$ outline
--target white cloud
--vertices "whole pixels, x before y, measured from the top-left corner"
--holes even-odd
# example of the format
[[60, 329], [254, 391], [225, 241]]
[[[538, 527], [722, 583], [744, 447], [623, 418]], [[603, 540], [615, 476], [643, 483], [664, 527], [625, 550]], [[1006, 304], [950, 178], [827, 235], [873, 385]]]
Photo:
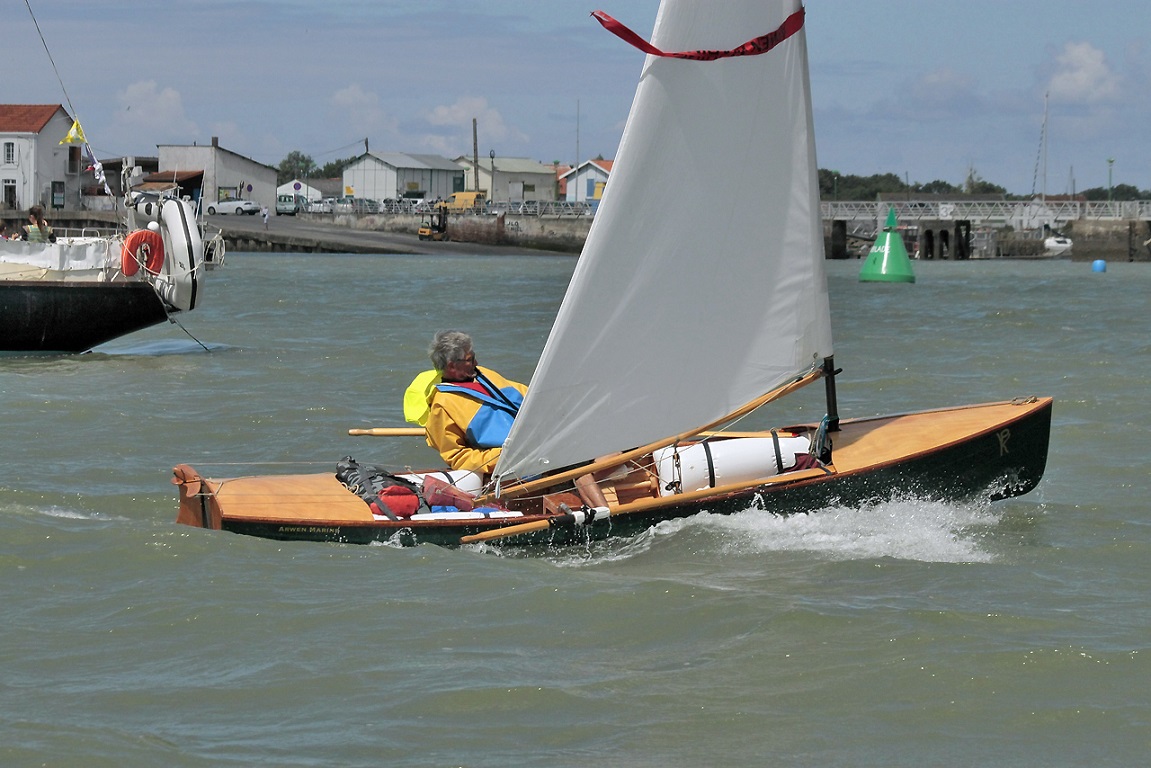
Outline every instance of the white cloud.
[[117, 93], [117, 100], [121, 107], [114, 118], [118, 128], [125, 131], [131, 136], [145, 139], [152, 144], [171, 142], [191, 142], [196, 138], [199, 130], [196, 124], [186, 116], [180, 93], [171, 87], [160, 88], [154, 79], [130, 84], [125, 90]]
[[1087, 43], [1067, 43], [1056, 58], [1056, 70], [1050, 79], [1049, 92], [1054, 100], [1067, 103], [1093, 103], [1111, 100], [1120, 94], [1119, 76], [1111, 70], [1102, 51]]
[[913, 112], [920, 120], [927, 108], [938, 116], [940, 112], [953, 113], [968, 113], [976, 98], [973, 92], [971, 78], [950, 68], [942, 68], [924, 74], [921, 78], [909, 86], [910, 99], [898, 98], [903, 106], [913, 105]]
[[467, 145], [470, 146], [471, 126], [473, 117], [477, 122], [477, 130], [483, 144], [499, 141], [522, 143], [529, 140], [525, 134], [507, 125], [499, 111], [488, 104], [487, 99], [480, 97], [462, 97], [450, 105], [434, 107], [427, 115], [427, 120], [432, 126], [455, 128], [466, 132], [468, 138]]
[[381, 105], [379, 95], [373, 92], [365, 91], [359, 84], [352, 84], [333, 93], [331, 99], [332, 106], [341, 113], [339, 123], [345, 131], [373, 138], [379, 137], [386, 139], [394, 136], [397, 129], [397, 121], [387, 113]]

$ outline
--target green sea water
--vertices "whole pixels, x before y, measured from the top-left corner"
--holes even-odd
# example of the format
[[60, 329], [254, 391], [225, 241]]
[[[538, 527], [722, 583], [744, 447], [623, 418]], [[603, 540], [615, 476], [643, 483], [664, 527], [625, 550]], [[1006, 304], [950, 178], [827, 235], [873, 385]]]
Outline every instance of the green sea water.
[[[345, 454], [380, 463], [427, 466], [437, 459], [419, 439], [348, 438], [348, 427], [402, 425], [402, 389], [425, 364], [431, 333], [452, 326], [473, 333], [480, 363], [527, 382], [576, 261], [573, 257], [232, 255], [208, 277], [200, 309], [76, 358], [0, 359], [0, 616], [0, 765], [117, 766], [1007, 766], [1134, 766], [1151, 754], [1151, 517], [1148, 513], [1145, 396], [1151, 368], [1147, 265], [1109, 264], [1105, 274], [1075, 262], [915, 262], [915, 285], [858, 282], [859, 262], [828, 262], [841, 416], [850, 417], [1039, 394], [1056, 397], [1048, 475], [1028, 496], [997, 503], [944, 504], [900, 495], [875, 506], [778, 519], [752, 509], [729, 517], [700, 515], [599, 547], [530, 555], [486, 548], [442, 549], [276, 542], [177, 526], [171, 466], [185, 462], [217, 475], [329, 469]], [[818, 418], [821, 393], [800, 394], [781, 418]], [[635, 339], [668, 345], [669, 376], [681, 365], [674, 339]]]

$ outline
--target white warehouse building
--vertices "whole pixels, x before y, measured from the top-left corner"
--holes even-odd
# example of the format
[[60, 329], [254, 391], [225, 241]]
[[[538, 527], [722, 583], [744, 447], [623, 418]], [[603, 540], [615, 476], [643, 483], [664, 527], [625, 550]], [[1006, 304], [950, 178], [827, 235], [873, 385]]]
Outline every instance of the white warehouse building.
[[346, 196], [364, 199], [380, 200], [395, 199], [447, 199], [453, 192], [463, 190], [464, 171], [456, 164], [446, 158], [437, 155], [390, 152], [386, 153], [365, 152], [348, 166], [343, 173], [344, 192]]
[[253, 201], [272, 210], [276, 209], [277, 169], [220, 147], [217, 137], [212, 137], [211, 145], [159, 145], [159, 172], [203, 171], [202, 194], [204, 201], [215, 202], [229, 196]]

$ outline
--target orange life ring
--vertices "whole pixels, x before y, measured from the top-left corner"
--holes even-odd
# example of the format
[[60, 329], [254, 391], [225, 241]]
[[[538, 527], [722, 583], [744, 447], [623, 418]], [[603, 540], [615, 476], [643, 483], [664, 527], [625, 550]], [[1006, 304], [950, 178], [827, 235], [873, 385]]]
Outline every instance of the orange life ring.
[[122, 250], [122, 261], [121, 270], [125, 275], [130, 277], [136, 274], [142, 262], [148, 273], [158, 274], [163, 265], [164, 257], [164, 247], [162, 237], [158, 232], [144, 229], [131, 232], [125, 240]]

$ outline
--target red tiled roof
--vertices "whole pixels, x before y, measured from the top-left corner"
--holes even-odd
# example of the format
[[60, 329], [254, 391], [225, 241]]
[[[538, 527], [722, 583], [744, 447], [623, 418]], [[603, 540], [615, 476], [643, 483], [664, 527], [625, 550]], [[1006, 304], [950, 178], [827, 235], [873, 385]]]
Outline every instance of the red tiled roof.
[[132, 187], [133, 191], [165, 191], [174, 188], [178, 188], [179, 184], [173, 181], [146, 181]]
[[145, 176], [142, 181], [146, 183], [155, 182], [184, 182], [202, 176], [204, 172], [203, 170], [169, 170], [152, 173]]
[[58, 104], [48, 105], [8, 105], [0, 104], [0, 132], [6, 132], [11, 133], [18, 132], [39, 133], [58, 111], [63, 111], [63, 106]]

